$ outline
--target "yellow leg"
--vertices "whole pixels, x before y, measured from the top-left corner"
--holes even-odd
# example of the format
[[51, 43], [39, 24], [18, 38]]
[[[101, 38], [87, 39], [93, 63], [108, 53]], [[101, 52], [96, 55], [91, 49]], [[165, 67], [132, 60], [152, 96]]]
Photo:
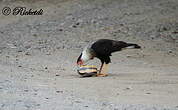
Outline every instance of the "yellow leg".
[[97, 75], [98, 76], [99, 76], [103, 77], [108, 75], [108, 64], [104, 64], [106, 63], [102, 64], [99, 72]]

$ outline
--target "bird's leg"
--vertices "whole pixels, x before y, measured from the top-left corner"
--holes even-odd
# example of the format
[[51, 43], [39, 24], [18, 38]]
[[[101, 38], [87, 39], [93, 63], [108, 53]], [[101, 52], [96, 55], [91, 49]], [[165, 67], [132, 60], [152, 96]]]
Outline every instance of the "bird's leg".
[[100, 68], [99, 73], [101, 73], [103, 66], [104, 63], [102, 63]]
[[99, 73], [98, 72], [97, 76], [104, 76], [102, 77], [109, 75], [107, 74], [108, 70], [108, 64], [104, 63], [105, 64], [102, 63]]

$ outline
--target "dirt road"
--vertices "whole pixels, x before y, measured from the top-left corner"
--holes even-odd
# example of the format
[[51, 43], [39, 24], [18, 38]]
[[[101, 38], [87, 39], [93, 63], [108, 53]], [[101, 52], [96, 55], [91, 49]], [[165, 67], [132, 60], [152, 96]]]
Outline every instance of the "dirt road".
[[[0, 0], [0, 10], [3, 10], [3, 7], [9, 7], [13, 9], [20, 6], [29, 9], [43, 10], [43, 15], [12, 15], [4, 16], [1, 12], [0, 17], [0, 110], [89, 110], [178, 110], [178, 33], [178, 0], [99, 0], [92, 1], [88, 0], [55, 0], [51, 1], [45, 0], [44, 1], [26, 0]], [[142, 46], [142, 50], [125, 50], [121, 52], [114, 53], [112, 57], [112, 62], [110, 65], [108, 77], [100, 77], [80, 78], [76, 71], [76, 60], [82, 49], [87, 44], [101, 38], [105, 38], [136, 43]], [[99, 66], [101, 62], [97, 59], [89, 63]]]

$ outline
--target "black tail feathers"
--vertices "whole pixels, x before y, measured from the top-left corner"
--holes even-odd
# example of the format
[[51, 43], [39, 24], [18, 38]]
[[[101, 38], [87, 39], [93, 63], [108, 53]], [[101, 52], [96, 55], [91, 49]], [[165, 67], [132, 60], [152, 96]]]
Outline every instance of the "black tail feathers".
[[140, 49], [142, 47], [137, 44], [127, 43], [127, 47], [125, 48], [131, 48]]

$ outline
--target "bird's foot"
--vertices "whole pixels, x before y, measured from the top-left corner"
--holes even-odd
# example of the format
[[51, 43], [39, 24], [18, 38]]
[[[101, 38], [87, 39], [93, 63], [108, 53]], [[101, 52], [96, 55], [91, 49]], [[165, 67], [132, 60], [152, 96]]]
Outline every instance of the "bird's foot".
[[108, 76], [108, 74], [104, 73], [100, 73], [95, 76], [100, 77], [104, 77]]

